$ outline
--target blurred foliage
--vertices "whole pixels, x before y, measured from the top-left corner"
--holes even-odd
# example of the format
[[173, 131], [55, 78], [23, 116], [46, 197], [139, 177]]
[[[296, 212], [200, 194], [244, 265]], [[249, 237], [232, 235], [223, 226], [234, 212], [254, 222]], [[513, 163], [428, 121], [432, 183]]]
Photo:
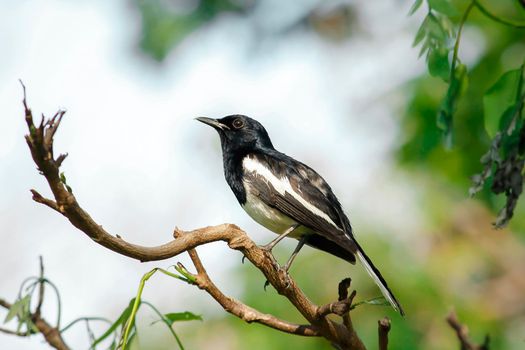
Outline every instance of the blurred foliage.
[[157, 61], [162, 61], [167, 55], [179, 42], [196, 29], [214, 19], [220, 14], [224, 12], [238, 13], [247, 10], [250, 6], [251, 1], [209, 0], [204, 1], [194, 0], [175, 1], [165, 0], [134, 0], [134, 4], [137, 6], [142, 18], [142, 36], [140, 42], [140, 48]]
[[[495, 227], [503, 227], [512, 217], [522, 188], [525, 159], [525, 126], [523, 114], [525, 91], [523, 84], [523, 67], [525, 60], [525, 10], [520, 2], [512, 0], [490, 3], [490, 10], [479, 0], [469, 1], [427, 0], [427, 14], [415, 37], [414, 45], [421, 45], [421, 54], [425, 54], [429, 72], [432, 76], [440, 78], [441, 82], [425, 77], [413, 82], [413, 95], [404, 122], [406, 140], [399, 153], [402, 164], [413, 164], [449, 178], [453, 184], [458, 184], [465, 189], [469, 185], [458, 177], [472, 176], [471, 195], [483, 190], [486, 182], [488, 186], [481, 195], [493, 208], [498, 200], [491, 197], [489, 193], [505, 194], [506, 201], [495, 223]], [[461, 49], [465, 44], [461, 34], [465, 28], [478, 35], [484, 41], [473, 44], [484, 47], [474, 63], [465, 64], [461, 59]], [[448, 153], [440, 144], [441, 137], [436, 129], [435, 124], [445, 137], [445, 147], [450, 148], [454, 143], [454, 150]], [[410, 13], [416, 12], [423, 2], [417, 0]]]
[[[167, 56], [182, 40], [193, 32], [227, 15], [235, 15], [250, 18], [257, 6], [265, 1], [258, 0], [241, 1], [236, 0], [132, 0], [139, 12], [142, 20], [141, 38], [139, 42], [140, 50], [157, 62], [163, 62]], [[257, 20], [251, 21], [259, 36], [283, 34], [293, 30], [312, 30], [327, 39], [338, 41], [347, 38], [352, 29], [352, 25], [355, 21], [355, 14], [351, 5], [343, 2], [332, 2], [320, 3], [312, 2], [303, 4], [306, 10], [297, 11], [283, 27], [273, 28], [264, 28], [264, 26], [257, 26]]]

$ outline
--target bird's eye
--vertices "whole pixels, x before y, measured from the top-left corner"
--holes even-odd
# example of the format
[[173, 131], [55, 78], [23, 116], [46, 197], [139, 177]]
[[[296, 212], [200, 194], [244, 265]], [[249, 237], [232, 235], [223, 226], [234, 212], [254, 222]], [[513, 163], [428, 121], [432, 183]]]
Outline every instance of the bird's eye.
[[244, 127], [244, 121], [240, 118], [238, 118], [234, 120], [233, 123], [234, 128], [239, 129], [243, 127]]

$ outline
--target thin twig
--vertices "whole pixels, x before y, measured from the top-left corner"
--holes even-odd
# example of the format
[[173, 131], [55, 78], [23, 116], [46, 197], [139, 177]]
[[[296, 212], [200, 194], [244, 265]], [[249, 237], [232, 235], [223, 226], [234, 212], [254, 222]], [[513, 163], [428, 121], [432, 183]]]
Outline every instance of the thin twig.
[[490, 339], [488, 335], [485, 338], [483, 344], [479, 345], [472, 342], [469, 338], [468, 331], [468, 327], [460, 323], [454, 310], [449, 313], [446, 319], [448, 323], [454, 330], [461, 345], [461, 350], [489, 350], [489, 343]]
[[378, 321], [378, 334], [379, 346], [379, 350], [387, 350], [388, 348], [388, 334], [391, 328], [391, 322], [389, 318], [388, 317], [384, 317], [384, 318]]
[[[348, 290], [351, 284], [351, 278], [346, 278], [341, 281], [338, 286], [338, 301], [326, 304], [318, 308], [318, 317], [322, 317], [326, 316], [330, 314], [335, 314], [339, 316], [344, 316], [348, 315], [354, 298], [356, 294], [354, 290], [348, 298]], [[351, 323], [348, 324], [351, 325]]]
[[41, 314], [41, 309], [44, 299], [45, 284], [44, 275], [44, 269], [43, 260], [42, 256], [39, 256], [40, 273], [39, 282], [39, 286], [38, 301], [36, 309], [34, 314], [38, 316], [42, 315]]

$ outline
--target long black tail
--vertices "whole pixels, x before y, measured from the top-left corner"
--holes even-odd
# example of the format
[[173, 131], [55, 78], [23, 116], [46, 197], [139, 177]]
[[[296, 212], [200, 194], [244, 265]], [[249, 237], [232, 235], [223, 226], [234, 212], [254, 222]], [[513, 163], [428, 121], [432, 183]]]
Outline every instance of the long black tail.
[[389, 302], [395, 310], [399, 312], [403, 317], [405, 314], [401, 306], [390, 289], [387, 283], [379, 271], [374, 265], [368, 256], [364, 252], [362, 248], [355, 242], [357, 246], [357, 250], [356, 255], [365, 268], [368, 273], [373, 279], [378, 286], [384, 296]]

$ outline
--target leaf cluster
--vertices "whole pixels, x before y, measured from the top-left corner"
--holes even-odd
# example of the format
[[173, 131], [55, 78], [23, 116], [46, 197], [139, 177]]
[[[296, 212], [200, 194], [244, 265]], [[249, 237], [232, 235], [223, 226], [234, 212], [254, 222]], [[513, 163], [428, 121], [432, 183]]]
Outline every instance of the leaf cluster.
[[[523, 151], [525, 140], [525, 131], [523, 127], [523, 67], [510, 70], [501, 75], [493, 86], [488, 89], [477, 103], [483, 106], [484, 124], [487, 135], [492, 139], [488, 149], [481, 158], [482, 171], [473, 177], [473, 182], [469, 191], [472, 196], [483, 188], [486, 183], [490, 183], [490, 191], [495, 194], [505, 194], [506, 202], [495, 223], [495, 227], [503, 227], [512, 218], [517, 201], [522, 191], [524, 162]], [[421, 44], [420, 55], [426, 54], [427, 67], [430, 75], [441, 78], [447, 85], [446, 91], [437, 109], [436, 124], [441, 131], [447, 148], [452, 147], [453, 123], [458, 105], [467, 90], [470, 76], [467, 67], [459, 58], [459, 52], [462, 30], [474, 8], [486, 18], [500, 25], [504, 25], [519, 30], [525, 28], [524, 24], [503, 18], [493, 13], [477, 0], [472, 0], [468, 3], [461, 16], [451, 0], [427, 0], [428, 12], [415, 37], [414, 46]], [[420, 8], [424, 1], [416, 0], [411, 10], [411, 15]], [[481, 124], [482, 118], [479, 114], [477, 123]]]

